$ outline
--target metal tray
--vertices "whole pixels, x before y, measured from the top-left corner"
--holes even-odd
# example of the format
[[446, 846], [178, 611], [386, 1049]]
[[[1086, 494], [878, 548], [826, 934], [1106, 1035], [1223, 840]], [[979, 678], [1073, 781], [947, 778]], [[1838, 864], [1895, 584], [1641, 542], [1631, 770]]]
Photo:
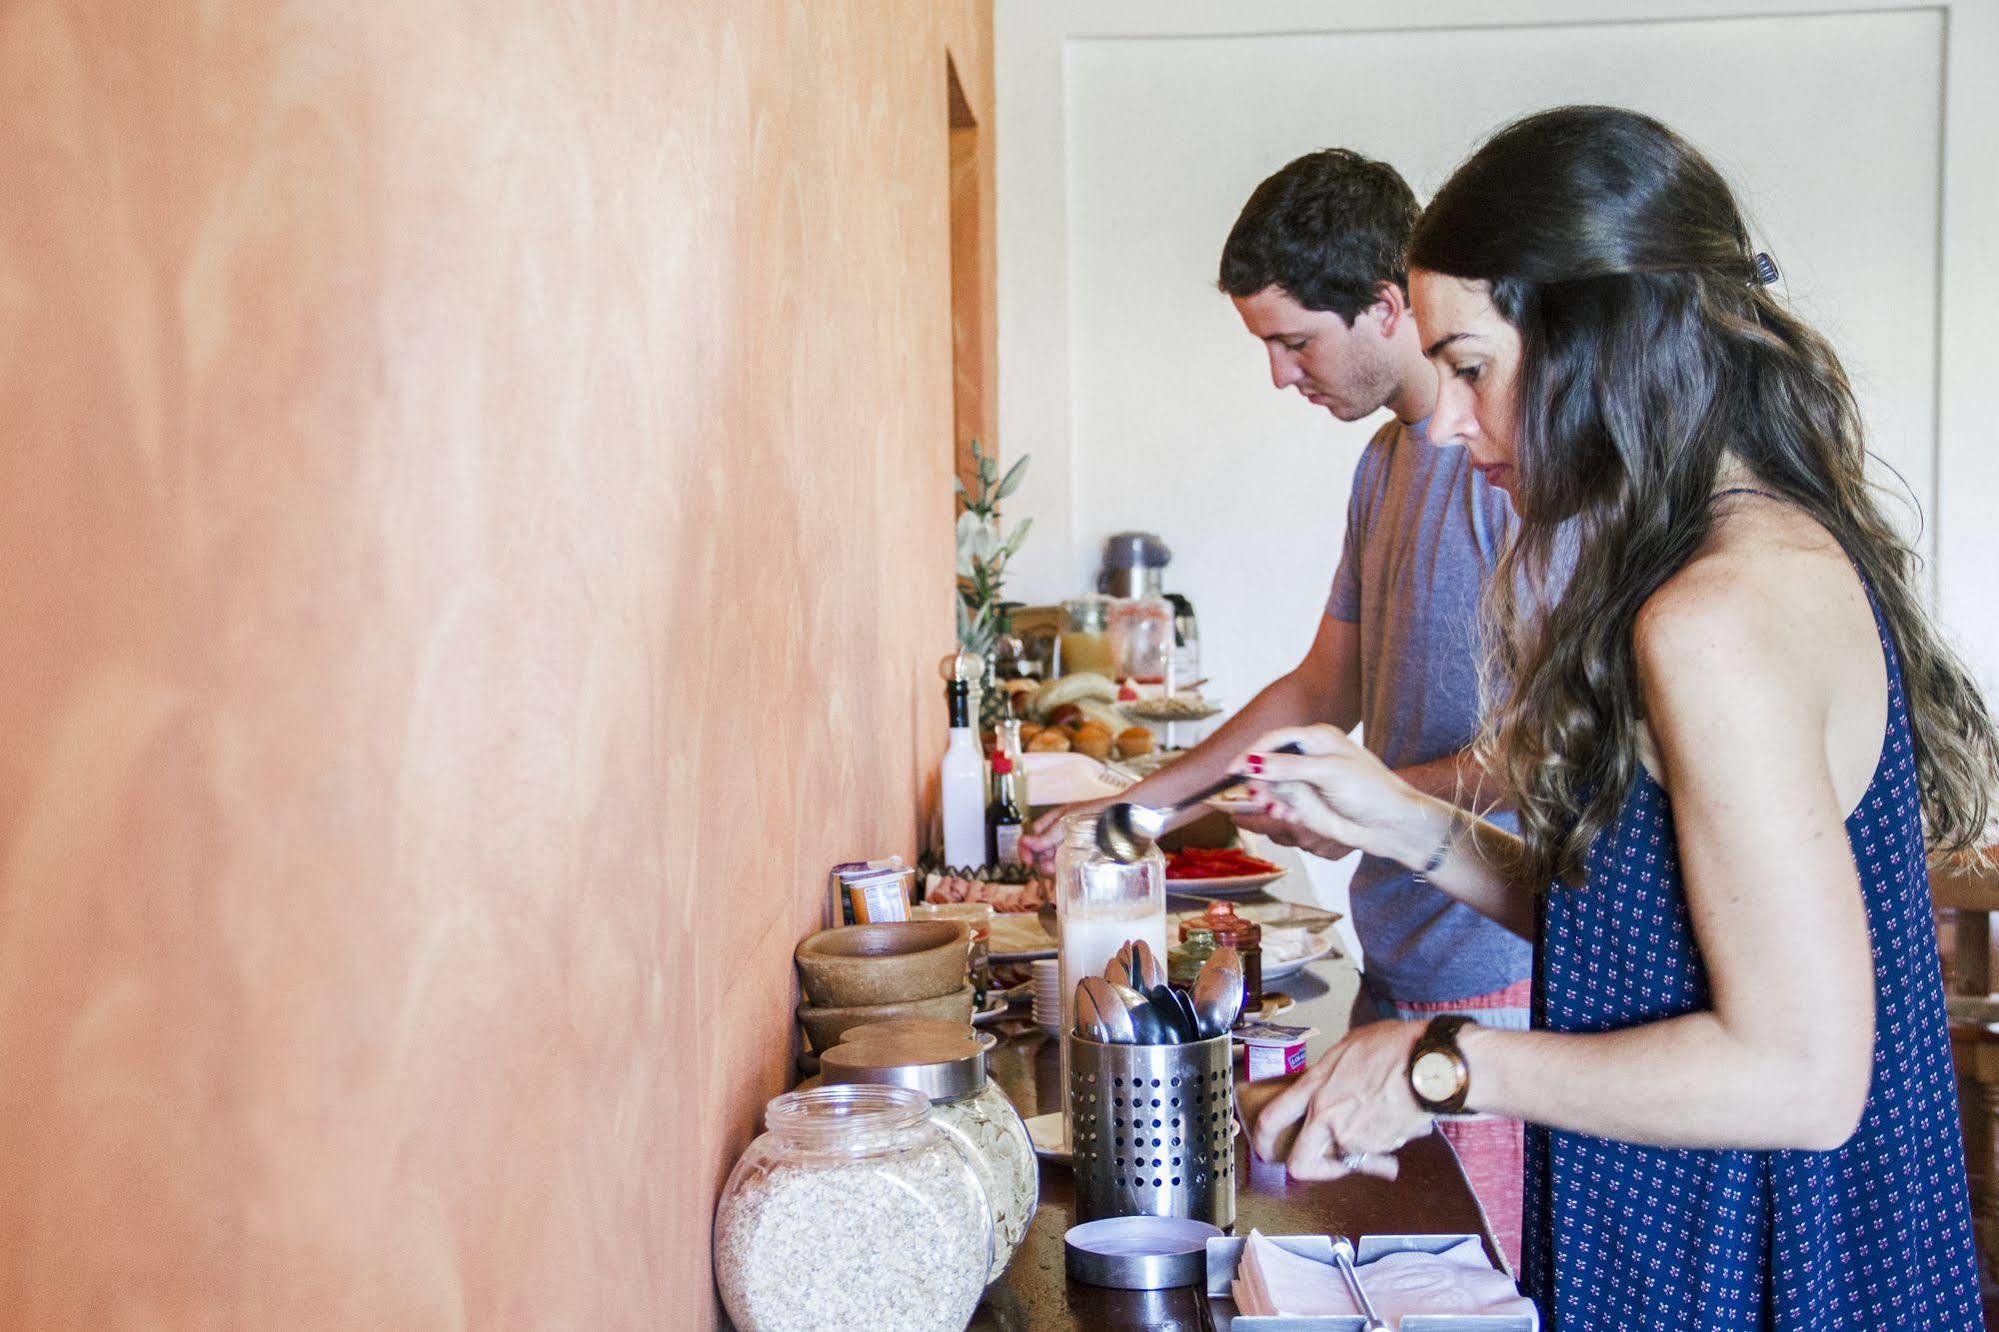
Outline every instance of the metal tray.
[[[1229, 1290], [1247, 1239], [1234, 1237], [1211, 1238], [1207, 1245], [1207, 1290], [1215, 1332], [1365, 1332], [1366, 1322], [1361, 1316], [1237, 1316]], [[1411, 1315], [1401, 1320], [1399, 1332], [1538, 1332], [1538, 1320], [1526, 1315]], [[1363, 1235], [1356, 1242], [1356, 1262], [1359, 1266], [1391, 1253], [1411, 1251], [1441, 1254], [1472, 1236], [1457, 1234]], [[1274, 1243], [1294, 1253], [1331, 1265], [1333, 1260], [1330, 1236], [1265, 1236]]]

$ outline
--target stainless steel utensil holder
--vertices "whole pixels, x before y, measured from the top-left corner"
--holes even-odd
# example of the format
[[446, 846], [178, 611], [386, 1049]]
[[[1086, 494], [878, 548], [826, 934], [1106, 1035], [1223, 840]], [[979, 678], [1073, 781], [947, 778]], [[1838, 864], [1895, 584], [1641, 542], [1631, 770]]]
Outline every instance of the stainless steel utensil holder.
[[1146, 1214], [1192, 1218], [1227, 1229], [1235, 1218], [1235, 1145], [1233, 1139], [1233, 1053], [1227, 1035], [1198, 1042], [1166, 1045], [1107, 1044], [1072, 1035], [1070, 1077], [1071, 1138], [1076, 1220], [1085, 1221], [1109, 1216]]

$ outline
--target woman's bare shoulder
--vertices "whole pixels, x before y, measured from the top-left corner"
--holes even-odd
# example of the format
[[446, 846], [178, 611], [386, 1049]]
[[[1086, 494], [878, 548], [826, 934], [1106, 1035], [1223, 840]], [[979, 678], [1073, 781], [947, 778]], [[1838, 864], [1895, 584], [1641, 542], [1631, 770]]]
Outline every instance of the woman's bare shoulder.
[[1662, 652], [1696, 651], [1718, 639], [1799, 651], [1871, 623], [1858, 575], [1836, 540], [1813, 519], [1793, 507], [1763, 501], [1754, 512], [1737, 512], [1720, 521], [1691, 560], [1665, 580], [1640, 608], [1634, 630], [1634, 644], [1641, 662]]

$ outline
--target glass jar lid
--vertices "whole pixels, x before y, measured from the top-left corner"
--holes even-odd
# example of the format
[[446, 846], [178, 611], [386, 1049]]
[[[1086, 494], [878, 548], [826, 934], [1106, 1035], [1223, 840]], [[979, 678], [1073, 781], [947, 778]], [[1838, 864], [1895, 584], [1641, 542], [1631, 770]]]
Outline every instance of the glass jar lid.
[[[1240, 948], [1258, 946], [1262, 932], [1260, 925], [1253, 919], [1240, 915], [1233, 904], [1225, 901], [1215, 901], [1210, 903], [1204, 915], [1196, 919], [1199, 926], [1211, 931], [1218, 945], [1230, 945]], [[1188, 926], [1183, 924], [1183, 936]]]
[[909, 1089], [897, 1086], [847, 1086], [823, 1085], [806, 1090], [784, 1093], [766, 1105], [765, 1123], [770, 1132], [806, 1147], [824, 1149], [879, 1149], [922, 1123], [929, 1115], [929, 1099]]
[[913, 1089], [931, 1100], [952, 1100], [975, 1094], [986, 1086], [985, 1043], [965, 1036], [946, 1036], [921, 1032], [893, 1032], [846, 1041], [821, 1055], [821, 1077], [824, 1084], [867, 1084]]
[[1073, 632], [1103, 632], [1107, 627], [1112, 598], [1094, 593], [1062, 601], [1061, 605], [1066, 629]]

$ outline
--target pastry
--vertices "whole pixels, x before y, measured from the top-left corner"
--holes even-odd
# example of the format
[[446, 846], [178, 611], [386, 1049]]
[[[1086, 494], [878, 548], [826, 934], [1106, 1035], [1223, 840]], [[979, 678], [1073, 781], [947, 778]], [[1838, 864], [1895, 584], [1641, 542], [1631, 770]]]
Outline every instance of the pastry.
[[1152, 753], [1156, 747], [1156, 738], [1151, 731], [1143, 727], [1131, 727], [1121, 732], [1115, 739], [1116, 752], [1121, 757], [1126, 758]]

